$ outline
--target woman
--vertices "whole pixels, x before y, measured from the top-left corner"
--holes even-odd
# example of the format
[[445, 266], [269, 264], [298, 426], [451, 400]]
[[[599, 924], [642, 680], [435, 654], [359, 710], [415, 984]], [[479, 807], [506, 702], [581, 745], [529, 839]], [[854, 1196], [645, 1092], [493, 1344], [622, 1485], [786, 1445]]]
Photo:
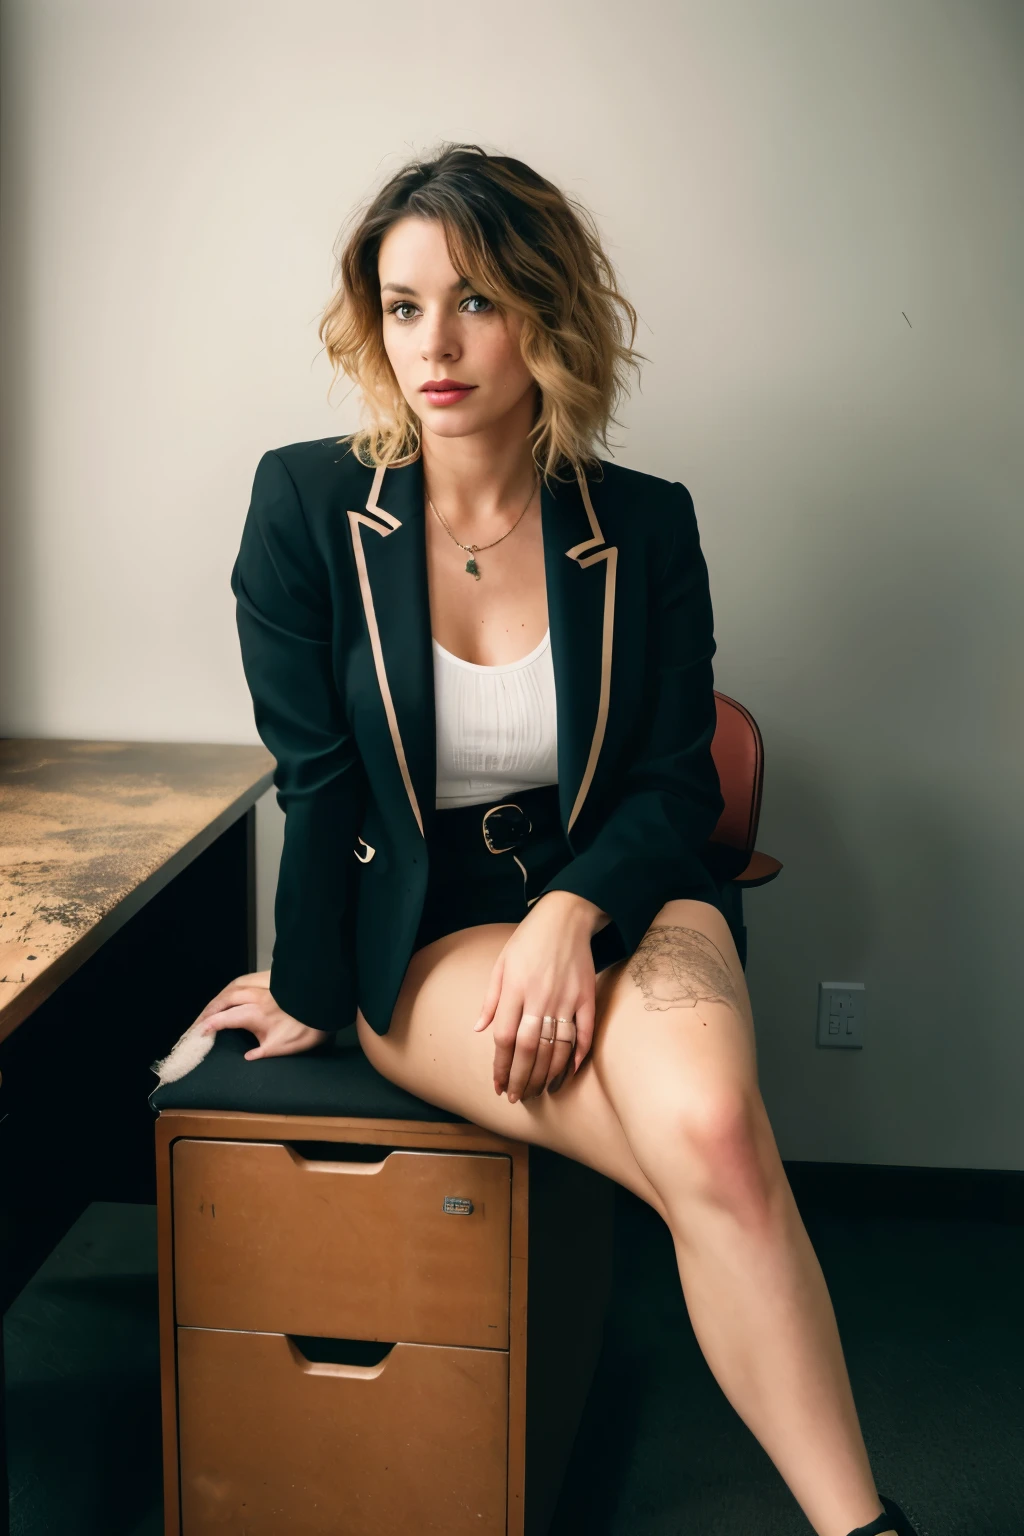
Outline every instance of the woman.
[[671, 1228], [693, 1329], [724, 1392], [772, 1458], [819, 1536], [914, 1536], [905, 1515], [875, 1490], [824, 1279], [793, 1200], [758, 1089], [753, 1022], [742, 967], [719, 899], [722, 851], [708, 842], [723, 807], [710, 747], [714, 726], [712, 610], [692, 502], [684, 487], [595, 459], [630, 366], [636, 316], [619, 291], [588, 214], [521, 162], [453, 145], [396, 175], [358, 218], [341, 255], [339, 283], [320, 327], [331, 363], [361, 385], [369, 421], [352, 439], [297, 444], [263, 456], [233, 576], [244, 667], [286, 817], [272, 970], [232, 982], [204, 1011], [205, 1031], [243, 1027], [258, 1039], [247, 1060], [311, 1049], [353, 1020], [370, 1063], [394, 1082], [497, 1133], [550, 1147], [614, 1178], [654, 1207]]

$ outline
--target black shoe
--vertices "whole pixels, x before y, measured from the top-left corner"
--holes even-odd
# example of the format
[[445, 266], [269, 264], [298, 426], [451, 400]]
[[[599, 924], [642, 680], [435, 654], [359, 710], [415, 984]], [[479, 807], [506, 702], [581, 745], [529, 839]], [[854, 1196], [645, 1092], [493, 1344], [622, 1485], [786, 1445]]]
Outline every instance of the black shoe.
[[882, 1532], [895, 1531], [897, 1536], [918, 1536], [911, 1523], [896, 1503], [885, 1496], [879, 1495], [885, 1512], [867, 1525], [857, 1528], [849, 1533], [849, 1536], [879, 1536]]

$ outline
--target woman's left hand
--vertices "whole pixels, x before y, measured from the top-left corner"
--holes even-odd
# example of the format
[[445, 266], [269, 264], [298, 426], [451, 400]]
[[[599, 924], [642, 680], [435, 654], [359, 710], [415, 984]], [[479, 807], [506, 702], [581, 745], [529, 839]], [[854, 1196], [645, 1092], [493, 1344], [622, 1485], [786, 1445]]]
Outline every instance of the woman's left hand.
[[[591, 902], [570, 892], [553, 891], [540, 898], [517, 926], [495, 961], [475, 1032], [493, 1026], [495, 1093], [507, 1091], [509, 1103], [558, 1089], [570, 1068], [574, 1076], [589, 1052], [593, 1040], [595, 1005], [595, 975], [590, 940], [605, 915]], [[547, 1043], [541, 1036], [570, 1036], [572, 1025], [552, 1022], [556, 1019], [575, 1020], [574, 1038]]]

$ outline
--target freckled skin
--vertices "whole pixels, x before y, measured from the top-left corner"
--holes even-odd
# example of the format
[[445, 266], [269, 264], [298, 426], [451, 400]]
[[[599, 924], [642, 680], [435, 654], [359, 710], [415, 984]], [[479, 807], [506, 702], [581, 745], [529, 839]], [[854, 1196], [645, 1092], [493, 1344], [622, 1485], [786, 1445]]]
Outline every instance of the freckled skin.
[[722, 1002], [740, 1011], [740, 1003], [729, 968], [717, 947], [702, 933], [694, 929], [672, 925], [660, 925], [648, 929], [629, 962], [629, 974], [644, 995], [646, 1011], [664, 1011], [679, 1007], [695, 1009], [699, 1001]]

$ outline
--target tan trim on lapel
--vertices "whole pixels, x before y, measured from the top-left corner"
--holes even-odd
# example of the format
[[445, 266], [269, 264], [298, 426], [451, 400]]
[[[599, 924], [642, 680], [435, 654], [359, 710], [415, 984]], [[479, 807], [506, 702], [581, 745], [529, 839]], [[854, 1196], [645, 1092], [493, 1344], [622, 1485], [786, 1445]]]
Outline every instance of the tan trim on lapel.
[[394, 531], [400, 524], [400, 520], [379, 506], [378, 500], [387, 466], [380, 466], [376, 469], [366, 504], [366, 509], [385, 521], [389, 524], [389, 531]]
[[591, 784], [604, 739], [609, 708], [613, 639], [613, 627], [618, 548], [610, 544], [596, 553], [584, 554], [605, 542], [592, 503], [585, 475], [577, 465], [576, 474], [591, 529], [592, 537], [566, 550], [566, 556], [576, 559], [581, 568], [599, 561], [606, 561], [601, 657], [601, 674], [598, 712], [586, 767], [566, 829], [570, 831], [582, 807]]
[[[386, 466], [377, 467], [366, 504], [366, 512], [348, 511], [354, 553], [356, 560], [361, 596], [367, 623], [376, 673], [385, 709], [394, 749], [410, 804], [421, 834], [425, 837], [423, 821], [411, 778], [387, 676], [362, 539], [362, 528], [369, 527], [385, 538], [401, 525], [401, 521], [377, 505]], [[390, 526], [383, 529], [377, 519], [381, 519]]]

